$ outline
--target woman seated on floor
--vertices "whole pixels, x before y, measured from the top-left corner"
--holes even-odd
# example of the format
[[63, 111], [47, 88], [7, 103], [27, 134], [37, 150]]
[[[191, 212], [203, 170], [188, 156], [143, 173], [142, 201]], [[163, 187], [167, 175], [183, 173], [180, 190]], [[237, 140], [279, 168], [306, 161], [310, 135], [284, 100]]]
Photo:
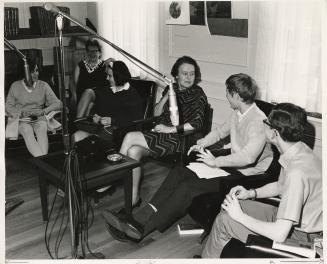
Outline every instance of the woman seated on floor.
[[[30, 67], [31, 81], [30, 85], [25, 78], [14, 82], [11, 86], [6, 99], [5, 107], [7, 116], [11, 118], [19, 118], [18, 131], [23, 137], [29, 152], [35, 157], [47, 154], [49, 148], [47, 131], [48, 131], [47, 121], [45, 116], [52, 111], [56, 111], [62, 109], [62, 104], [48, 84], [44, 81], [38, 80], [40, 67], [37, 63], [35, 59], [28, 58], [28, 63]], [[24, 63], [19, 64], [19, 72], [20, 76], [24, 76]]]
[[[91, 110], [93, 114], [93, 122], [105, 126], [115, 126], [122, 129], [127, 128], [132, 125], [134, 120], [138, 120], [143, 118], [142, 107], [142, 102], [137, 91], [129, 83], [131, 75], [125, 63], [121, 61], [108, 60], [106, 64], [106, 72], [110, 85], [85, 90], [78, 105], [78, 117], [84, 116], [89, 106], [90, 102], [93, 102], [93, 106]], [[73, 134], [75, 143], [93, 134], [86, 131], [79, 130]], [[112, 62], [112, 69], [110, 66], [110, 62]]]
[[[170, 119], [168, 96], [168, 85], [165, 89], [162, 97], [155, 107], [155, 116], [158, 116], [157, 124], [152, 131], [136, 132], [131, 132], [126, 135], [121, 146], [120, 153], [140, 161], [145, 156], [161, 157], [181, 151], [181, 140], [177, 130], [187, 131], [198, 130], [202, 128], [205, 119], [204, 115], [207, 104], [207, 98], [202, 88], [197, 85], [201, 80], [201, 74], [200, 69], [195, 60], [187, 56], [185, 56], [178, 59], [173, 66], [171, 72], [176, 81], [173, 86], [176, 94], [179, 111], [180, 125], [177, 127], [173, 126]], [[133, 206], [139, 205], [141, 200], [138, 192], [141, 175], [141, 167], [133, 169], [133, 187], [132, 200]]]

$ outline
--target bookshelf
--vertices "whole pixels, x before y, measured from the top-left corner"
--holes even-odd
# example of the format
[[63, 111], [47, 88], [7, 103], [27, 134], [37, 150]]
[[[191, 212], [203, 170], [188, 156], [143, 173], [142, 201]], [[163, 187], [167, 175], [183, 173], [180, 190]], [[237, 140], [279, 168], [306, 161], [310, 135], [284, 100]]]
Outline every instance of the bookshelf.
[[[17, 40], [28, 39], [47, 38], [52, 38], [56, 36], [53, 34], [46, 34], [44, 35], [32, 33], [30, 29], [28, 28], [20, 28], [19, 31], [18, 35], [5, 37], [9, 40]], [[71, 26], [68, 32], [63, 32], [63, 37], [72, 37], [87, 36], [91, 36], [89, 35], [91, 34], [77, 26]]]

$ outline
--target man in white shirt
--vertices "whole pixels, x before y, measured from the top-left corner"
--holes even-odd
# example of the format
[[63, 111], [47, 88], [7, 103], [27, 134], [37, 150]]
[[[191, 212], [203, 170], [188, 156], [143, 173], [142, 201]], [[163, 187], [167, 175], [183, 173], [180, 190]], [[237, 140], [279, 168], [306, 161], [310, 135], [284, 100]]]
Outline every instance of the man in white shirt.
[[[284, 103], [275, 106], [267, 119], [262, 121], [266, 124], [265, 132], [268, 141], [276, 146], [281, 154], [279, 161], [281, 165], [281, 170], [278, 181], [268, 184], [256, 189], [246, 190], [242, 185], [232, 188], [222, 204], [222, 210], [217, 217], [202, 253], [202, 258], [219, 258], [224, 247], [232, 237], [245, 243], [249, 234], [258, 234], [278, 242], [282, 242], [289, 237], [300, 241], [311, 242], [322, 230], [322, 166], [321, 161], [305, 143], [301, 142], [305, 124], [307, 120], [305, 110], [293, 104]], [[275, 197], [280, 196], [281, 200], [278, 208], [274, 206], [247, 199]]]

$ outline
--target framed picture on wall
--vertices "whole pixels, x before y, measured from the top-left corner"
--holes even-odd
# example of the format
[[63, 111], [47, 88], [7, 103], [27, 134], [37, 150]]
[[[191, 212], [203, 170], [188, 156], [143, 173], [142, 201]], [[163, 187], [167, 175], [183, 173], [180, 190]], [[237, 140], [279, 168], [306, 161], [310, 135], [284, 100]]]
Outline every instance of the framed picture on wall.
[[203, 1], [191, 1], [189, 2], [190, 14], [190, 24], [193, 25], [205, 25], [205, 2]]
[[181, 25], [189, 25], [190, 23], [190, 11], [189, 2], [183, 1], [173, 1], [171, 2], [167, 2], [166, 5], [166, 14], [167, 18], [166, 20], [166, 24]]

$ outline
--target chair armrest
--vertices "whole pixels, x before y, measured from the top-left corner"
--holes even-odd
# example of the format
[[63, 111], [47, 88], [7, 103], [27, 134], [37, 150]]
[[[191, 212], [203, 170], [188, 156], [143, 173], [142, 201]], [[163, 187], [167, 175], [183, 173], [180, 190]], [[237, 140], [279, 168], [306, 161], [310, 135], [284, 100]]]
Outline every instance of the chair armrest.
[[303, 256], [290, 252], [276, 249], [272, 248], [273, 242], [273, 241], [265, 237], [249, 234], [245, 245], [246, 249], [245, 252], [246, 256], [244, 257], [256, 258], [260, 257], [269, 258], [304, 258]]

